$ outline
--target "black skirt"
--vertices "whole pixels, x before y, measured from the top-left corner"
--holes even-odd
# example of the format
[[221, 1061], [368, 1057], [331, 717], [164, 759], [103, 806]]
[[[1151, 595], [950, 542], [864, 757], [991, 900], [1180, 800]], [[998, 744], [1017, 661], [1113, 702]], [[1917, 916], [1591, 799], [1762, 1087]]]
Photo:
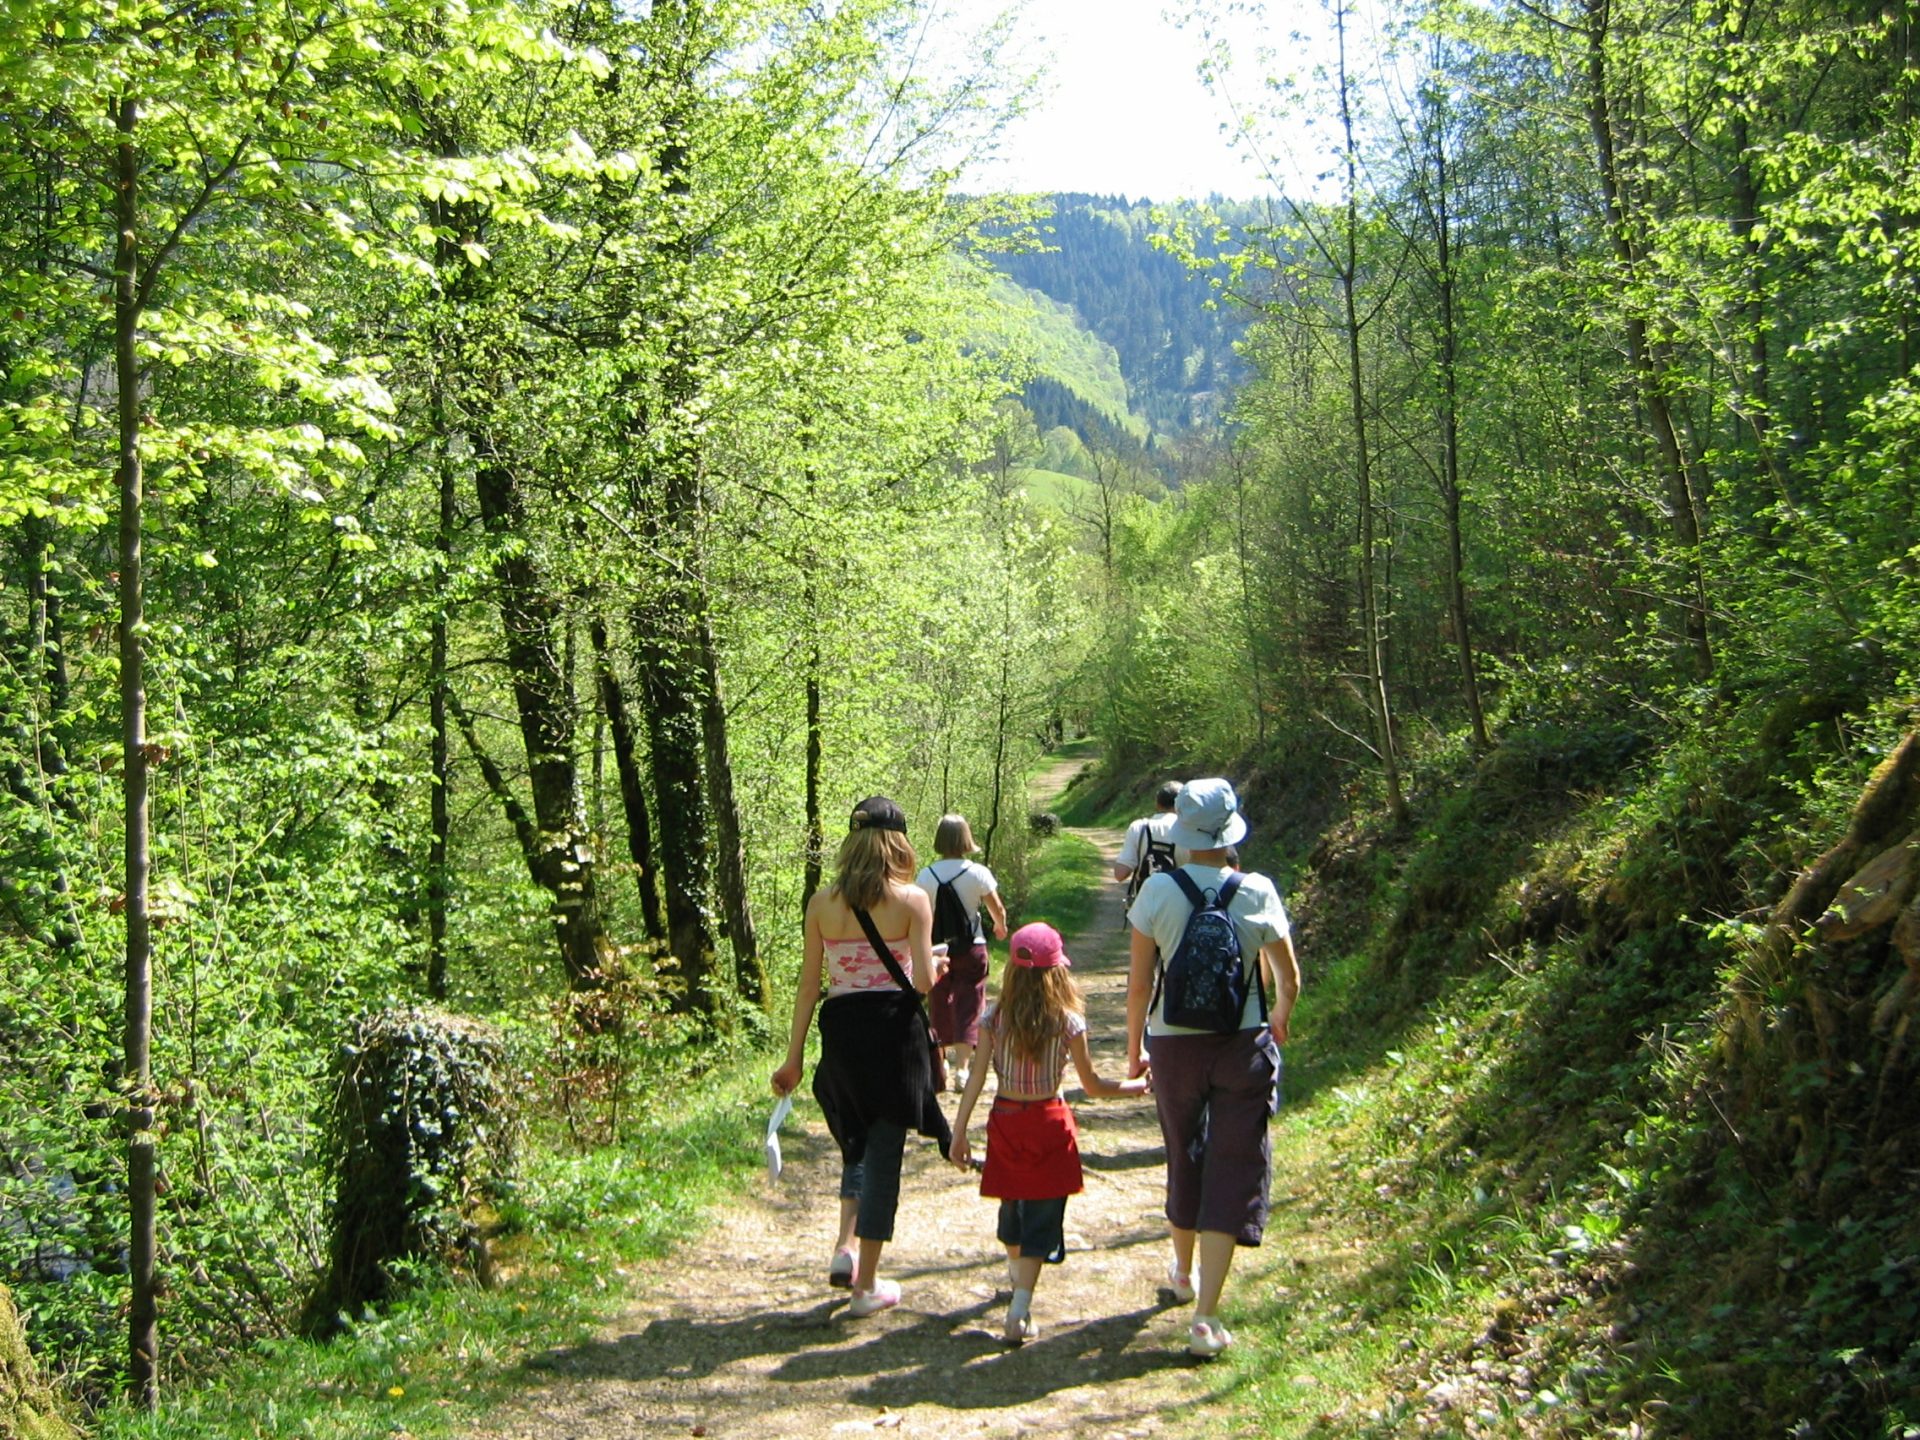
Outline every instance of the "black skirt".
[[812, 1091], [847, 1164], [863, 1160], [868, 1128], [876, 1121], [889, 1121], [934, 1140], [945, 1154], [951, 1143], [951, 1130], [934, 1085], [931, 1060], [932, 1042], [918, 996], [897, 990], [862, 991], [829, 999], [820, 1007], [821, 1058], [813, 1076]]

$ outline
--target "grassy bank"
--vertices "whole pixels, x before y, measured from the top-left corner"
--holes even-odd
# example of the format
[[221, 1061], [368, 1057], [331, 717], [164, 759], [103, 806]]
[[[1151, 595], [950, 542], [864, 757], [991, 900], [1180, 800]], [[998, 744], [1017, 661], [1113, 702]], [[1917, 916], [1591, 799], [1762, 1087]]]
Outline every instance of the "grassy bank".
[[631, 1270], [663, 1255], [760, 1167], [767, 1066], [760, 1056], [745, 1056], [685, 1087], [664, 1092], [628, 1125], [621, 1144], [585, 1152], [551, 1142], [532, 1145], [521, 1178], [501, 1209], [502, 1230], [494, 1245], [498, 1287], [429, 1280], [398, 1304], [327, 1344], [271, 1339], [224, 1373], [166, 1397], [157, 1416], [110, 1410], [98, 1420], [101, 1440], [282, 1440], [361, 1440], [374, 1435], [407, 1435], [426, 1440], [465, 1434], [475, 1418], [525, 1387], [546, 1353], [586, 1339], [627, 1299]]

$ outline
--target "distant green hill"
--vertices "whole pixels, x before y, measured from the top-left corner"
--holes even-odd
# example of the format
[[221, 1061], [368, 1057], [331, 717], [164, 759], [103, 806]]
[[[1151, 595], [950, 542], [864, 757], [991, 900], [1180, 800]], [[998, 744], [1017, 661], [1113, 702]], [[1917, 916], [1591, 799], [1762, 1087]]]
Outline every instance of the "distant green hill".
[[[1248, 373], [1234, 347], [1245, 331], [1246, 312], [1232, 307], [1209, 308], [1213, 292], [1204, 276], [1192, 274], [1178, 257], [1154, 245], [1153, 238], [1175, 221], [1187, 221], [1201, 236], [1201, 254], [1219, 253], [1201, 206], [1182, 204], [1156, 211], [1149, 203], [1085, 194], [1052, 195], [1053, 215], [1042, 224], [1043, 248], [1000, 256], [997, 268], [1026, 288], [1068, 309], [1074, 320], [1113, 353], [1123, 387], [1125, 410], [1157, 434], [1169, 436], [1216, 424], [1231, 392]], [[1219, 218], [1233, 229], [1255, 217], [1248, 206], [1216, 206]], [[1079, 428], [1070, 414], [1046, 414], [1044, 398], [1035, 418], [1043, 430], [1061, 422]], [[1044, 365], [1041, 372], [1093, 404], [1082, 385]], [[1116, 413], [1104, 404], [1095, 406], [1110, 417]]]
[[1127, 388], [1115, 349], [1087, 328], [1072, 308], [1003, 276], [994, 282], [986, 309], [975, 319], [976, 342], [990, 352], [1030, 363], [1036, 374], [1063, 387], [1089, 409], [1140, 443], [1147, 438], [1148, 422], [1130, 411]]

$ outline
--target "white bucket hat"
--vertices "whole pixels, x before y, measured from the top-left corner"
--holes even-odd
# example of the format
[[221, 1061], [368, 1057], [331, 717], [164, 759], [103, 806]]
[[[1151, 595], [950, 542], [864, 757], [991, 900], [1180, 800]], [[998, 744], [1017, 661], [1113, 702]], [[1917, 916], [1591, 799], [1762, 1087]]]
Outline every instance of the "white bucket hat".
[[1175, 823], [1169, 828], [1168, 837], [1176, 845], [1189, 850], [1213, 850], [1236, 844], [1248, 833], [1248, 825], [1239, 811], [1237, 797], [1230, 782], [1223, 778], [1215, 777], [1188, 781], [1175, 800]]

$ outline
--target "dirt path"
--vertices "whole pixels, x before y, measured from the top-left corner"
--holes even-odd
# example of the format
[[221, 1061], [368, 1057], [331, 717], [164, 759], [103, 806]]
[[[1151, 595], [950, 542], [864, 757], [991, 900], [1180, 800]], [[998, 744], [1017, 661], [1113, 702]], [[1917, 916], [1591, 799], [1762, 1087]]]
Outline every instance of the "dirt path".
[[[489, 1434], [503, 1440], [598, 1440], [640, 1435], [819, 1436], [859, 1434], [1161, 1436], [1209, 1429], [1193, 1408], [1229, 1377], [1185, 1356], [1188, 1312], [1156, 1298], [1165, 1263], [1160, 1140], [1151, 1101], [1088, 1101], [1072, 1090], [1083, 1133], [1087, 1189], [1068, 1204], [1068, 1261], [1045, 1271], [1033, 1305], [1041, 1337], [1018, 1350], [998, 1339], [1006, 1301], [1004, 1253], [993, 1239], [995, 1207], [924, 1141], [910, 1140], [898, 1224], [881, 1269], [904, 1287], [900, 1308], [862, 1321], [845, 1316], [845, 1294], [825, 1285], [837, 1206], [838, 1156], [814, 1105], [804, 1098], [784, 1132], [785, 1175], [739, 1198], [683, 1254], [643, 1278], [630, 1307], [597, 1341], [549, 1356], [542, 1385], [497, 1419]], [[1087, 996], [1096, 1065], [1111, 1078], [1123, 1073], [1125, 942], [1119, 886], [1108, 885], [1091, 928], [1068, 943]], [[1036, 779], [1033, 798], [1043, 803], [1063, 788], [1082, 762], [1074, 760]], [[1121, 832], [1083, 830], [1111, 856]]]

